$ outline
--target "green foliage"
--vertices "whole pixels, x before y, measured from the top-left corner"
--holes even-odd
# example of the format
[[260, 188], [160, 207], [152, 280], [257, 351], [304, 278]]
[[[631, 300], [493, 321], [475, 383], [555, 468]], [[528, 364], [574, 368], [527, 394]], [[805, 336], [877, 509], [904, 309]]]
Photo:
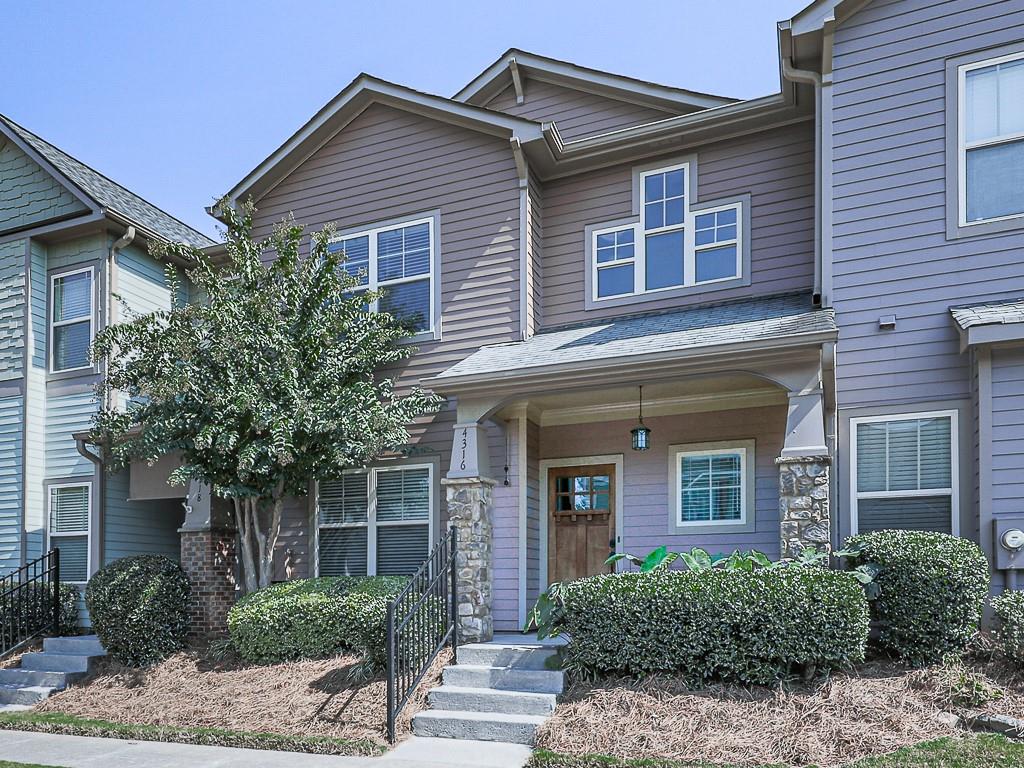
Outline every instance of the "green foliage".
[[797, 671], [807, 673], [847, 666], [863, 658], [868, 632], [868, 605], [861, 588], [847, 573], [817, 568], [785, 568], [746, 570], [712, 569], [695, 571], [654, 570], [646, 573], [623, 573], [594, 576], [559, 585], [553, 595], [548, 595], [547, 619], [553, 624], [552, 631], [568, 633], [570, 640], [565, 650], [565, 666], [584, 673], [639, 675], [661, 672], [679, 674], [695, 685], [714, 679], [765, 685]]
[[347, 651], [354, 651], [363, 655], [368, 666], [373, 669], [382, 668], [385, 662], [386, 606], [400, 592], [407, 582], [405, 577], [380, 576], [376, 577], [335, 577], [287, 581], [246, 595], [229, 611], [228, 626], [232, 646], [241, 657], [256, 664], [328, 657]]
[[1017, 665], [1024, 666], [1024, 592], [1018, 591], [1009, 591], [991, 600], [994, 612], [999, 621], [997, 636], [1001, 650], [1006, 657]]
[[[626, 561], [638, 567], [641, 572], [646, 573], [661, 568], [667, 568], [678, 560], [683, 562], [688, 570], [697, 571], [719, 568], [726, 570], [751, 571], [758, 568], [774, 568], [792, 565], [799, 566], [823, 565], [828, 563], [829, 553], [826, 549], [820, 550], [814, 547], [805, 547], [796, 557], [772, 561], [763, 553], [757, 550], [745, 551], [735, 550], [729, 554], [711, 554], [705, 549], [698, 547], [693, 548], [687, 552], [670, 552], [663, 544], [642, 558], [628, 553], [614, 553], [605, 562], [606, 566], [622, 561]], [[846, 551], [833, 553], [837, 558], [850, 554]]]
[[[172, 473], [171, 482], [184, 484], [193, 479], [212, 486], [215, 495], [235, 500], [236, 522], [241, 532], [243, 572], [249, 589], [269, 585], [283, 497], [306, 495], [311, 480], [337, 479], [343, 471], [409, 444], [408, 425], [418, 416], [436, 410], [441, 400], [416, 386], [397, 391], [393, 379], [380, 371], [394, 371], [415, 349], [403, 341], [411, 334], [407, 324], [386, 313], [370, 313], [365, 306], [379, 294], [355, 291], [360, 279], [344, 270], [344, 253], [329, 250], [330, 227], [307, 238], [301, 226], [287, 220], [264, 239], [252, 238], [252, 206], [237, 210], [224, 203], [218, 207], [226, 219], [226, 257], [215, 262], [200, 250], [179, 243], [155, 248], [153, 253], [168, 260], [166, 278], [173, 305], [169, 310], [136, 316], [98, 331], [92, 353], [107, 364], [101, 392], [129, 395], [131, 409], [100, 409], [93, 422], [92, 437], [107, 447], [109, 465], [115, 469], [132, 461], [154, 462], [171, 452], [181, 456], [182, 465]], [[179, 264], [186, 264], [191, 304], [181, 301]]]
[[948, 654], [961, 654], [978, 628], [983, 605], [989, 590], [989, 570], [987, 560], [978, 545], [968, 540], [940, 533], [913, 531], [886, 530], [851, 537], [846, 546], [855, 552], [850, 559], [856, 567], [865, 566], [873, 574], [878, 593], [872, 604], [873, 616], [880, 624], [879, 645], [883, 650], [908, 663], [918, 665], [939, 662]]
[[187, 576], [178, 564], [166, 557], [154, 555], [137, 555], [116, 560], [96, 572], [87, 584], [85, 598], [92, 626], [111, 658], [131, 666], [146, 666], [156, 663], [184, 647], [190, 624], [189, 605], [191, 589]]
[[[29, 584], [20, 592], [14, 603], [0, 614], [0, 636], [4, 636], [7, 620], [13, 620], [16, 634], [20, 630], [16, 628], [44, 627], [44, 632], [49, 635], [52, 631], [52, 593], [47, 585]], [[78, 609], [79, 589], [75, 584], [61, 582], [59, 586], [59, 608], [57, 636], [66, 636], [78, 634]], [[0, 588], [5, 588], [0, 581]]]

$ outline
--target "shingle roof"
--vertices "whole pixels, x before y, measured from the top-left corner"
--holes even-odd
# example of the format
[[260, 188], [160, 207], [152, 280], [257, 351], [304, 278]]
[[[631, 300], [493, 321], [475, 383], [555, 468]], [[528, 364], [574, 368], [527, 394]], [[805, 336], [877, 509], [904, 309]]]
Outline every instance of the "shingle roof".
[[744, 300], [671, 312], [620, 318], [540, 333], [525, 341], [484, 347], [436, 376], [436, 381], [466, 377], [483, 377], [509, 371], [629, 357], [662, 352], [685, 352], [706, 347], [786, 339], [802, 335], [835, 333], [836, 329], [834, 313], [831, 309], [813, 309], [809, 294], [792, 294]]
[[0, 121], [101, 207], [110, 211], [170, 241], [182, 241], [197, 247], [206, 247], [214, 244], [213, 240], [175, 218], [31, 132], [1, 114]]
[[965, 330], [973, 326], [995, 324], [1019, 323], [1024, 322], [1024, 297], [1015, 299], [999, 301], [970, 306], [952, 307], [950, 311], [954, 319], [960, 327]]

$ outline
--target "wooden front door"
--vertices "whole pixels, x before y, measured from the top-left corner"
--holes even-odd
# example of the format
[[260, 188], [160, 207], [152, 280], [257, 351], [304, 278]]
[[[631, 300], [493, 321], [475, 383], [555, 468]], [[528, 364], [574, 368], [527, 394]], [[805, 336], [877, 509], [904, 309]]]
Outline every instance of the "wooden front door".
[[611, 571], [613, 567], [605, 565], [605, 561], [615, 550], [615, 465], [557, 467], [549, 469], [548, 488], [548, 581], [553, 583]]

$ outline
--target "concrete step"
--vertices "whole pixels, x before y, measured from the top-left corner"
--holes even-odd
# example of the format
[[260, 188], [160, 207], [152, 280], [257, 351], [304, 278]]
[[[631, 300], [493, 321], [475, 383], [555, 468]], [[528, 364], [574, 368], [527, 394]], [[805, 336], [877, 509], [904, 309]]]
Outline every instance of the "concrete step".
[[537, 729], [547, 719], [543, 716], [516, 714], [507, 714], [455, 711], [429, 710], [416, 714], [412, 721], [413, 733], [418, 737], [432, 737], [501, 742], [530, 745], [534, 743]]
[[558, 694], [562, 693], [564, 688], [564, 676], [562, 671], [519, 669], [515, 668], [460, 664], [446, 667], [443, 671], [443, 685], [470, 688], [489, 688], [506, 691]]
[[55, 689], [51, 687], [37, 686], [22, 687], [14, 685], [0, 685], [0, 704], [11, 705], [26, 705], [31, 706], [48, 697]]
[[477, 643], [458, 646], [457, 659], [459, 664], [541, 670], [548, 669], [549, 659], [557, 659], [557, 649], [537, 643], [508, 644], [488, 643]]
[[23, 669], [58, 672], [77, 672], [84, 673], [88, 671], [91, 657], [86, 655], [61, 654], [41, 652], [31, 652], [23, 655], [21, 659], [21, 665]]
[[62, 689], [66, 687], [68, 683], [83, 676], [84, 673], [41, 671], [17, 668], [0, 669], [0, 685], [41, 686]]
[[106, 652], [96, 635], [76, 636], [46, 638], [43, 642], [43, 651], [49, 653], [89, 656], [105, 656]]
[[26, 711], [31, 709], [34, 707], [31, 705], [26, 705], [10, 704], [6, 705], [0, 704], [0, 713], [5, 712], [15, 712]]
[[549, 716], [554, 712], [557, 698], [554, 694], [517, 691], [505, 691], [482, 688], [463, 687], [444, 685], [429, 691], [429, 702], [432, 709], [450, 711], [495, 712], [506, 714], [518, 714], [542, 716]]

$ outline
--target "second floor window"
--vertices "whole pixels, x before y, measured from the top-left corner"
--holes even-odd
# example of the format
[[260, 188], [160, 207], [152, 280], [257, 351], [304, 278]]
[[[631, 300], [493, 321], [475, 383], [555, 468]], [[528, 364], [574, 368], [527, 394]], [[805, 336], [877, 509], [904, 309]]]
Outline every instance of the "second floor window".
[[51, 280], [50, 370], [56, 372], [90, 368], [89, 352], [94, 333], [93, 300], [93, 272], [91, 268], [53, 276]]
[[742, 277], [742, 254], [743, 204], [736, 201], [718, 205], [693, 205], [688, 193], [692, 186], [690, 163], [682, 164], [641, 172], [639, 176], [639, 220], [634, 223], [592, 229], [592, 300], [596, 301], [735, 280]]
[[409, 326], [414, 333], [425, 333], [434, 331], [434, 307], [433, 288], [436, 241], [435, 218], [426, 218], [394, 225], [382, 226], [339, 236], [329, 247], [334, 251], [344, 251], [346, 258], [344, 268], [369, 290], [380, 290], [384, 293], [380, 300], [369, 305], [371, 310], [388, 312]]
[[960, 178], [960, 222], [963, 226], [1024, 215], [1024, 53], [1020, 53], [960, 67], [960, 144], [959, 148]]

